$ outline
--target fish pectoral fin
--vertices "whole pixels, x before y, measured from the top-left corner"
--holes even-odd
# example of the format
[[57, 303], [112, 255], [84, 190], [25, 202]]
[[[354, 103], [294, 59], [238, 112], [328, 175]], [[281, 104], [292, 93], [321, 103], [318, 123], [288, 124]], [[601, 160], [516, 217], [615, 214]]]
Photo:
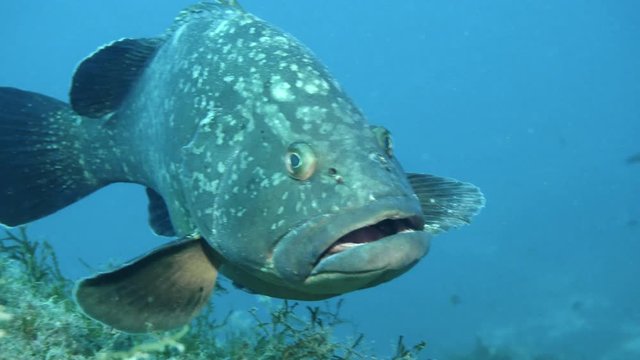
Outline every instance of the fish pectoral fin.
[[123, 38], [102, 47], [81, 62], [74, 74], [70, 94], [70, 98], [72, 109], [80, 115], [92, 118], [98, 118], [116, 111], [125, 99], [148, 64], [164, 41], [162, 38], [153, 38], [135, 39]]
[[213, 251], [203, 239], [183, 239], [164, 246], [111, 272], [103, 273], [81, 280], [75, 288], [75, 299], [84, 313], [90, 317], [122, 331], [134, 333], [169, 330], [187, 324], [208, 302], [216, 280], [219, 264]]
[[169, 211], [165, 201], [161, 195], [151, 188], [147, 187], [146, 190], [149, 202], [148, 208], [149, 214], [149, 224], [156, 235], [163, 236], [175, 236], [176, 234], [175, 230], [172, 224]]
[[448, 178], [444, 178], [431, 175], [423, 174], [408, 173], [407, 176], [409, 181], [420, 201], [423, 212], [425, 223], [425, 230], [435, 234], [470, 223], [473, 216], [477, 215], [485, 204], [485, 198], [479, 188], [472, 184]]

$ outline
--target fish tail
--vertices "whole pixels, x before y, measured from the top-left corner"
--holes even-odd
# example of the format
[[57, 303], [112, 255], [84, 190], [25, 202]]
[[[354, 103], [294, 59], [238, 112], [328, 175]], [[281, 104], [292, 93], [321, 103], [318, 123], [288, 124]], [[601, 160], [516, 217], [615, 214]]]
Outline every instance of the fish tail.
[[0, 223], [10, 226], [20, 225], [48, 215], [78, 200], [105, 185], [105, 181], [97, 178], [90, 165], [95, 160], [85, 152], [87, 131], [84, 123], [88, 122], [73, 112], [68, 104], [46, 96], [13, 88], [0, 87]]

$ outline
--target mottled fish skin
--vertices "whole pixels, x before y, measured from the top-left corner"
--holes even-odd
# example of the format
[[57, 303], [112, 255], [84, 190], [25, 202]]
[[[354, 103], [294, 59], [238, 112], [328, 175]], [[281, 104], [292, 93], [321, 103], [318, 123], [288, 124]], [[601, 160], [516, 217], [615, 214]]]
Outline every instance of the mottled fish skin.
[[[362, 114], [311, 52], [292, 37], [250, 14], [229, 6], [211, 5], [204, 11], [184, 13], [168, 33], [165, 41], [117, 114], [117, 126], [109, 138], [119, 140], [109, 148], [117, 148], [124, 176], [130, 181], [145, 184], [158, 192], [166, 201], [177, 235], [197, 234], [203, 237], [228, 261], [222, 271], [233, 278], [250, 275], [287, 287], [299, 287], [309, 275], [322, 252], [343, 233], [336, 229], [332, 239], [310, 245], [305, 238], [290, 240], [288, 245], [277, 243], [291, 231], [313, 217], [347, 216], [355, 209], [365, 208], [379, 199], [388, 199], [392, 213], [394, 206], [411, 215], [420, 214], [420, 206], [398, 162], [386, 152], [372, 128], [366, 122]], [[288, 175], [285, 165], [286, 150], [293, 142], [305, 142], [311, 146], [317, 157], [318, 168], [308, 181], [299, 181]], [[427, 233], [421, 235], [417, 259], [428, 251]], [[330, 293], [312, 297], [327, 297]]]

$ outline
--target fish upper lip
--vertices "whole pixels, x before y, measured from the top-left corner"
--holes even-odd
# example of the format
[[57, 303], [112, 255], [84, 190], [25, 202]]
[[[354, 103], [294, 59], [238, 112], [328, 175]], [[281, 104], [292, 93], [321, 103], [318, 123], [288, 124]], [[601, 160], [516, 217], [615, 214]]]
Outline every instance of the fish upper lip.
[[[279, 239], [274, 247], [273, 258], [273, 264], [282, 277], [293, 282], [303, 282], [323, 260], [332, 257], [328, 252], [339, 240], [351, 233], [380, 223], [386, 220], [406, 221], [407, 228], [416, 231], [422, 230], [424, 223], [421, 207], [414, 197], [409, 195], [380, 197], [371, 202], [357, 207], [344, 208], [338, 211], [319, 215], [298, 224], [292, 228]], [[379, 239], [389, 237], [386, 235]]]

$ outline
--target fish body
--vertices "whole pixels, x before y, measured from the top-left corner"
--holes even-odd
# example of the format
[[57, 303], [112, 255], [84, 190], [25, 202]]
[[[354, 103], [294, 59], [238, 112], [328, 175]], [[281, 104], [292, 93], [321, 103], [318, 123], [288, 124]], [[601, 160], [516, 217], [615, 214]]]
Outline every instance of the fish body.
[[[361, 112], [324, 67], [301, 42], [228, 1], [197, 4], [183, 11], [165, 34], [156, 38], [118, 40], [98, 50], [80, 64], [73, 78], [69, 106], [55, 99], [11, 88], [0, 88], [0, 131], [0, 167], [5, 195], [0, 195], [0, 222], [12, 226], [41, 218], [112, 182], [142, 183], [147, 189], [151, 226], [157, 234], [178, 239], [116, 270], [79, 281], [75, 294], [79, 305], [88, 315], [120, 329], [133, 332], [166, 329], [182, 325], [192, 318], [208, 299], [219, 272], [252, 291], [276, 297], [312, 300], [325, 298], [383, 283], [410, 269], [427, 253], [432, 235], [466, 223], [484, 204], [484, 197], [474, 185], [434, 176], [406, 173], [395, 158], [389, 131], [369, 124]], [[35, 145], [26, 149], [17, 143], [26, 140]]]

